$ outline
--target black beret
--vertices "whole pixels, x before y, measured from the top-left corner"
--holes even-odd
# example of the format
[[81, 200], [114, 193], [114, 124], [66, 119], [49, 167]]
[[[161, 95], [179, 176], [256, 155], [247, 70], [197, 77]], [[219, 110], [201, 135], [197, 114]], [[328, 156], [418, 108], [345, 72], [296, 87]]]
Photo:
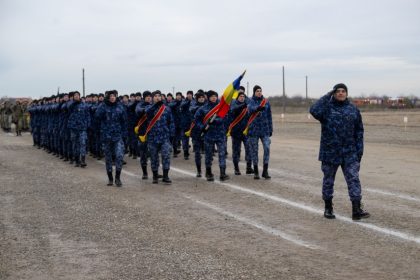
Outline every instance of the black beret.
[[144, 99], [149, 96], [152, 96], [152, 93], [149, 91], [144, 91], [143, 94], [143, 99]]
[[255, 92], [259, 89], [260, 89], [262, 88], [258, 85], [255, 85], [253, 89], [253, 94], [255, 94]]
[[345, 90], [348, 94], [348, 91], [347, 86], [343, 83], [338, 83], [340, 84], [336, 84], [333, 88], [334, 93], [340, 88], [345, 89]]
[[208, 92], [206, 93], [208, 98], [211, 98], [209, 97], [216, 95], [214, 96], [218, 97], [218, 93], [212, 90], [208, 90], [210, 91], [206, 91]]

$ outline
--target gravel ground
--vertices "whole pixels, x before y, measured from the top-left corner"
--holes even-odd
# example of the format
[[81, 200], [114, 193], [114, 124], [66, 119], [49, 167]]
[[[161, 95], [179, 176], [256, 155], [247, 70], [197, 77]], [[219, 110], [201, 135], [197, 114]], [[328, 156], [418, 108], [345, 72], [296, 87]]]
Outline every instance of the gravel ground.
[[271, 181], [254, 181], [251, 176], [233, 176], [231, 161], [227, 165], [232, 179], [225, 184], [218, 182], [211, 183], [195, 178], [192, 160], [174, 159], [170, 175], [174, 183], [170, 186], [152, 185], [150, 180], [140, 180], [139, 164], [130, 158], [123, 172], [123, 188], [107, 187], [104, 164], [89, 157], [87, 169], [76, 168], [32, 146], [30, 135], [15, 137], [10, 134], [0, 133], [0, 279], [351, 279], [420, 279], [420, 192], [418, 185], [420, 178], [420, 132], [415, 125], [406, 128], [365, 115], [366, 149], [361, 172], [365, 208], [373, 215], [370, 219], [357, 223], [349, 220], [351, 209], [342, 173], [338, 173], [334, 203], [338, 219], [330, 221], [322, 217], [322, 202], [320, 196], [321, 172], [317, 156], [319, 144], [319, 125], [299, 115], [287, 116], [283, 122], [276, 115], [276, 135], [272, 138], [271, 159]]

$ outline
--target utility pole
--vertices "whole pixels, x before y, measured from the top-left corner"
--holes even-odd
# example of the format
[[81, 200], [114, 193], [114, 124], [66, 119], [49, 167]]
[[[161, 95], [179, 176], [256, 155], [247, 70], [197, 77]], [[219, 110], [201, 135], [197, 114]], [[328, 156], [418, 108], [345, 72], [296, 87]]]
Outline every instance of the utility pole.
[[83, 67], [82, 70], [82, 74], [83, 88], [83, 97], [85, 97], [85, 71]]
[[247, 97], [249, 97], [249, 82], [247, 82]]
[[285, 105], [286, 101], [285, 86], [285, 74], [284, 65], [282, 68], [283, 72], [282, 70], [283, 74], [283, 115], [285, 112]]
[[172, 89], [172, 93], [175, 98], [175, 87], [173, 85]]
[[305, 76], [306, 80], [306, 102], [308, 105], [308, 76]]
[[57, 91], [57, 95], [59, 95], [60, 91], [60, 87], [58, 87]]

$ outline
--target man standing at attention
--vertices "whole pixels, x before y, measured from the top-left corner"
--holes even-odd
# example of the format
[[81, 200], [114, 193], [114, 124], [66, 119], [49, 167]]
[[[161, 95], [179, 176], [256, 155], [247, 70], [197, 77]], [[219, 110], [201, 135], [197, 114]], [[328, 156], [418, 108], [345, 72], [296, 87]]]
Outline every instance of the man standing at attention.
[[349, 102], [347, 86], [341, 83], [334, 86], [333, 90], [329, 92], [317, 101], [310, 109], [312, 116], [320, 122], [322, 127], [319, 159], [322, 163], [321, 168], [324, 174], [322, 193], [325, 204], [324, 218], [334, 219], [333, 206], [332, 202], [334, 189], [333, 188], [337, 169], [341, 166], [348, 188], [349, 195], [352, 203], [352, 220], [359, 220], [362, 218], [368, 218], [370, 214], [361, 209], [361, 186], [359, 178], [360, 163], [363, 153], [363, 139], [364, 129], [360, 112], [354, 105]]

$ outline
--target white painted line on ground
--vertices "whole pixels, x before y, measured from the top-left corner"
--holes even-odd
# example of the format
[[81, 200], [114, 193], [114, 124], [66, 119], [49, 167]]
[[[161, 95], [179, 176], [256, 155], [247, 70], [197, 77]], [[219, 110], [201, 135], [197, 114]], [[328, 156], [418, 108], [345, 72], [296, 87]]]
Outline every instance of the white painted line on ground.
[[[322, 180], [317, 178], [305, 175], [290, 171], [284, 171], [276, 169], [270, 168], [268, 170], [273, 173], [286, 177], [294, 179], [302, 180], [311, 183], [315, 183], [321, 187], [322, 185]], [[415, 196], [401, 193], [386, 191], [381, 190], [369, 187], [362, 187], [362, 192], [367, 192], [379, 194], [386, 196], [396, 197], [402, 199], [410, 201], [419, 202], [420, 202], [420, 198], [419, 198]], [[303, 183], [298, 183], [303, 187], [312, 187], [312, 185], [305, 184]], [[240, 162], [241, 165], [245, 165], [245, 163]], [[348, 187], [346, 186], [339, 186], [342, 187]], [[277, 180], [274, 177], [273, 180]]]
[[[267, 199], [289, 205], [290, 206], [307, 211], [308, 212], [322, 216], [323, 214], [323, 210], [312, 207], [299, 202], [295, 202], [281, 197], [268, 194], [239, 186], [233, 184], [222, 182], [215, 180], [214, 182], [221, 185], [225, 186], [238, 191], [251, 194]], [[393, 236], [402, 239], [406, 241], [411, 241], [420, 244], [420, 237], [405, 233], [392, 229], [378, 226], [364, 222], [354, 222], [352, 219], [336, 214], [336, 218], [341, 221], [373, 230], [380, 233]], [[181, 169], [172, 167], [171, 170], [191, 176], [195, 178], [195, 174]]]
[[259, 229], [269, 234], [279, 237], [295, 244], [301, 246], [312, 249], [320, 249], [320, 247], [318, 246], [296, 238], [286, 233], [268, 226], [259, 223], [250, 219], [240, 216], [228, 211], [211, 204], [198, 200], [190, 196], [183, 195], [184, 197], [190, 199], [196, 203], [206, 207], [219, 213], [230, 217], [236, 220], [241, 222]]
[[370, 188], [361, 189], [368, 192], [375, 193], [383, 195], [392, 196], [407, 200], [411, 201], [420, 202], [420, 198], [417, 198], [417, 197], [405, 194], [390, 192], [372, 188], [368, 187]]
[[[222, 182], [215, 180], [214, 182], [221, 185], [225, 186], [238, 191], [251, 194], [267, 199], [289, 205], [290, 206], [307, 211], [308, 212], [319, 215], [323, 215], [323, 210], [312, 207], [299, 202], [295, 202], [281, 197], [272, 195], [246, 188], [238, 186], [233, 184]], [[355, 222], [351, 219], [347, 217], [336, 214], [336, 218], [341, 221], [373, 230], [374, 231], [387, 235], [390, 235], [402, 239], [406, 241], [411, 241], [420, 244], [420, 237], [409, 234], [392, 229], [378, 226], [365, 222]], [[193, 177], [197, 174], [181, 169], [172, 167], [171, 170], [183, 174]], [[122, 170], [122, 172], [130, 176], [136, 177], [140, 177], [140, 176], [128, 171]], [[97, 161], [98, 163], [105, 164], [103, 161]]]

